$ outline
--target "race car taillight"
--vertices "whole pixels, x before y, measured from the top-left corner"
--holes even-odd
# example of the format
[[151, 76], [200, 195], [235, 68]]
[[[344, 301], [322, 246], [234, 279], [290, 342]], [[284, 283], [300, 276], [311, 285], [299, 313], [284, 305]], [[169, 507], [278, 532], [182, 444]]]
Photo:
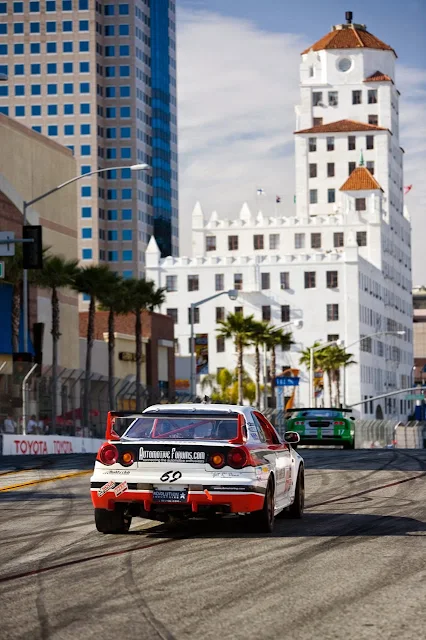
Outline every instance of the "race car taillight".
[[134, 462], [134, 454], [131, 452], [126, 452], [121, 455], [120, 463], [124, 466], [129, 466], [133, 464]]
[[98, 458], [102, 464], [107, 465], [111, 465], [116, 463], [118, 459], [119, 455], [118, 448], [114, 445], [110, 444], [106, 444], [101, 447], [98, 454]]
[[343, 421], [334, 421], [334, 425], [336, 426], [341, 425], [339, 426], [344, 426], [345, 424], [345, 422]]
[[304, 421], [297, 421], [293, 424], [301, 426], [304, 425]]
[[222, 468], [225, 464], [225, 456], [221, 453], [214, 453], [210, 455], [209, 460], [210, 466], [211, 466], [216, 469]]
[[235, 448], [228, 453], [227, 459], [228, 465], [233, 468], [238, 469], [243, 467], [247, 464], [248, 460], [248, 456], [246, 451], [242, 448]]

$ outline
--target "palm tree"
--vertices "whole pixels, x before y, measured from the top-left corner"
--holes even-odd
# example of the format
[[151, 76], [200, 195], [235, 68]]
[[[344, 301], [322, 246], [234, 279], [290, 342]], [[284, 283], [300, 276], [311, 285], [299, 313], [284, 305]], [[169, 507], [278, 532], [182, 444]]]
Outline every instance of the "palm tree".
[[116, 280], [115, 274], [111, 271], [107, 265], [91, 265], [80, 270], [76, 276], [74, 286], [77, 291], [90, 297], [88, 317], [86, 355], [84, 387], [83, 394], [83, 422], [84, 426], [88, 426], [89, 422], [89, 397], [90, 391], [91, 359], [94, 339], [95, 321], [96, 303], [114, 284]]
[[227, 319], [218, 323], [221, 326], [217, 329], [218, 335], [226, 339], [232, 338], [234, 341], [237, 353], [238, 396], [238, 404], [243, 404], [243, 357], [244, 347], [250, 344], [251, 337], [253, 329], [254, 316], [252, 315], [245, 317], [240, 313], [228, 314]]
[[250, 338], [250, 342], [255, 346], [255, 385], [256, 389], [255, 404], [260, 409], [261, 388], [260, 381], [260, 347], [268, 343], [271, 334], [272, 328], [270, 324], [264, 321], [253, 321], [252, 330]]
[[[312, 347], [305, 348], [301, 353], [299, 360], [299, 364], [304, 365], [309, 372], [310, 370], [310, 366], [311, 348], [315, 348], [321, 345], [321, 341], [315, 341]], [[323, 350], [318, 350], [313, 352], [313, 364], [314, 372], [318, 369], [320, 369], [322, 364], [322, 359], [321, 354]], [[316, 386], [317, 382], [314, 377], [314, 386]], [[316, 398], [315, 401], [316, 404]]]
[[271, 368], [270, 372], [271, 382], [271, 394], [273, 403], [275, 406], [275, 389], [276, 367], [276, 347], [281, 346], [282, 350], [288, 350], [294, 343], [291, 332], [286, 333], [282, 328], [270, 328], [266, 342], [266, 346], [271, 352]]
[[[231, 404], [236, 404], [238, 401], [238, 374], [236, 370], [234, 373], [225, 368], [221, 368], [216, 374], [209, 374], [203, 377], [201, 384], [201, 391], [209, 390], [212, 402]], [[255, 397], [255, 385], [249, 376], [243, 371], [243, 397], [249, 400], [251, 405]]]
[[60, 309], [58, 291], [60, 289], [73, 287], [78, 271], [78, 260], [68, 260], [61, 256], [51, 255], [45, 258], [43, 264], [43, 269], [37, 274], [37, 284], [42, 288], [51, 290], [51, 325], [52, 347], [52, 429], [54, 434], [56, 429], [57, 405], [57, 379], [58, 357], [58, 343], [61, 335], [60, 330]]
[[141, 371], [142, 357], [142, 311], [152, 311], [157, 307], [162, 305], [165, 300], [165, 289], [162, 288], [156, 289], [154, 282], [143, 279], [127, 279], [123, 284], [128, 302], [128, 309], [135, 314], [135, 329], [136, 351], [136, 411], [140, 411], [142, 403]]
[[102, 291], [99, 296], [101, 310], [108, 310], [108, 388], [109, 406], [110, 410], [115, 409], [114, 380], [115, 375], [114, 366], [115, 338], [115, 315], [120, 314], [127, 313], [130, 309], [122, 279], [118, 274], [114, 274], [114, 280], [109, 287], [107, 291]]
[[338, 346], [329, 347], [332, 352], [332, 374], [336, 387], [336, 393], [335, 402], [336, 406], [340, 406], [340, 369], [341, 367], [345, 368], [350, 365], [356, 363], [353, 359], [353, 354], [346, 352], [344, 348]]

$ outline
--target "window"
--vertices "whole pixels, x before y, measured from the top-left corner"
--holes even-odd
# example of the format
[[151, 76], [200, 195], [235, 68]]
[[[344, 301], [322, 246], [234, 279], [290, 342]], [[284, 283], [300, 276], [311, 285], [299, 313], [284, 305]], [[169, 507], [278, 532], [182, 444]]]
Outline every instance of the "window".
[[215, 274], [215, 291], [220, 291], [224, 290], [224, 274]]
[[339, 339], [339, 334], [328, 334], [327, 337], [327, 342], [337, 342]]
[[116, 35], [115, 34], [115, 26], [113, 25], [108, 25], [104, 26], [104, 35], [108, 37]]
[[49, 12], [55, 12], [56, 10], [56, 1], [54, 0], [47, 0], [46, 3], [46, 11]]
[[332, 135], [331, 137], [327, 137], [326, 142], [327, 147], [327, 151], [334, 151], [335, 147], [335, 139]]
[[356, 234], [356, 238], [358, 246], [367, 246], [367, 232], [365, 231], [358, 231]]
[[319, 126], [323, 124], [323, 118], [321, 117], [314, 117], [313, 120], [313, 126]]
[[62, 31], [65, 32], [72, 32], [73, 28], [73, 25], [72, 21], [63, 21], [62, 27]]
[[80, 131], [81, 135], [90, 135], [90, 129], [91, 131], [90, 124], [82, 124], [80, 128]]
[[344, 233], [342, 232], [334, 232], [333, 237], [333, 246], [336, 248], [343, 247], [344, 245]]
[[21, 117], [25, 116], [25, 106], [16, 106], [15, 109], [15, 116], [17, 117]]
[[123, 118], [130, 118], [131, 116], [131, 111], [130, 107], [120, 107], [120, 117]]
[[25, 71], [25, 68], [23, 64], [15, 64], [14, 68], [14, 72], [15, 76], [18, 75], [24, 75]]
[[228, 236], [228, 250], [238, 250], [238, 236], [232, 235], [234, 236]]
[[270, 234], [269, 237], [269, 249], [276, 250], [278, 250], [280, 245], [280, 235], [278, 234]]
[[355, 150], [356, 148], [356, 137], [354, 136], [348, 136], [348, 150]]
[[[36, 132], [41, 133], [42, 129], [41, 126], [32, 126], [32, 130]], [[7, 111], [5, 114], [7, 115]]]
[[216, 307], [216, 322], [224, 321], [225, 319], [225, 308], [223, 307]]
[[89, 0], [79, 0], [79, 10], [88, 10], [89, 8]]
[[130, 159], [131, 157], [131, 148], [124, 147], [120, 149], [120, 155], [121, 159]]
[[87, 20], [80, 20], [79, 23], [79, 31], [82, 32], [89, 31], [89, 21]]
[[321, 248], [321, 233], [311, 233], [311, 248]]
[[84, 260], [88, 259], [92, 259], [92, 249], [88, 248], [86, 248], [82, 250], [82, 259]]
[[348, 175], [349, 175], [355, 170], [356, 166], [356, 162], [349, 162], [348, 165]]
[[[24, 53], [24, 44], [20, 44], [14, 44], [14, 54], [17, 55], [23, 55]], [[6, 44], [5, 46], [7, 46]]]
[[322, 92], [313, 92], [312, 95], [312, 100], [313, 106], [319, 106], [322, 101]]
[[309, 288], [315, 288], [316, 286], [316, 272], [304, 272], [304, 285], [306, 289]]
[[262, 235], [254, 235], [253, 238], [253, 246], [255, 250], [263, 250], [264, 248], [264, 236]]
[[31, 110], [31, 115], [34, 116], [41, 116], [41, 106], [39, 105], [32, 105]]
[[114, 107], [107, 107], [106, 110], [106, 118], [116, 118], [116, 108]]
[[360, 90], [353, 90], [352, 93], [352, 103], [353, 105], [357, 105], [362, 103], [362, 91]]
[[90, 67], [89, 62], [80, 62], [79, 64], [81, 73], [89, 73]]
[[[0, 14], [6, 14], [7, 12], [7, 3], [5, 2], [0, 2]], [[13, 3], [16, 5], [17, 3]], [[19, 3], [19, 4], [23, 4], [21, 3]], [[15, 13], [17, 12], [15, 11], [14, 11]]]
[[124, 250], [122, 253], [122, 260], [125, 261], [132, 261], [133, 259], [133, 254], [132, 250]]
[[57, 72], [57, 64], [55, 63], [48, 63], [47, 66], [47, 73], [50, 74], [56, 74]]
[[199, 324], [200, 320], [200, 311], [198, 307], [194, 307], [194, 308], [189, 307], [188, 310], [188, 323], [191, 324], [191, 309], [193, 312], [193, 323], [195, 324]]
[[237, 306], [235, 307], [234, 308], [234, 314], [237, 315], [243, 315], [243, 307], [241, 306]]
[[122, 220], [132, 220], [132, 210], [130, 209], [122, 209]]
[[286, 290], [290, 289], [290, 273], [288, 272], [281, 272], [280, 275], [280, 287], [282, 290]]
[[328, 94], [328, 102], [329, 106], [338, 106], [338, 92], [336, 91], [329, 91]]
[[65, 11], [71, 11], [72, 9], [72, 0], [63, 0], [62, 3], [62, 10]]
[[40, 2], [38, 1], [30, 1], [29, 6], [30, 12], [34, 12], [35, 13], [40, 12]]
[[46, 24], [46, 32], [49, 33], [56, 33], [57, 26], [56, 25], [56, 21], [47, 21]]
[[373, 125], [378, 125], [378, 115], [372, 114], [370, 115], [368, 115], [368, 124]]
[[289, 322], [290, 320], [290, 305], [282, 305], [281, 308], [281, 322]]
[[90, 104], [88, 103], [84, 103], [80, 104], [80, 114], [84, 114], [85, 115], [90, 114]]
[[89, 145], [82, 145], [81, 148], [81, 155], [84, 156], [89, 156], [91, 153], [91, 146]]
[[309, 166], [309, 177], [312, 178], [316, 178], [317, 176], [317, 164], [315, 163], [310, 163]]
[[130, 200], [132, 197], [132, 189], [126, 188], [128, 189], [122, 189], [121, 194], [122, 199], [125, 200]]
[[366, 136], [366, 148], [367, 150], [371, 150], [374, 149], [374, 137], [373, 135], [370, 135]]
[[131, 128], [129, 127], [121, 127], [120, 130], [120, 137], [123, 139], [130, 139], [131, 137]]
[[129, 26], [128, 24], [123, 24], [119, 25], [119, 35], [122, 36], [129, 36], [130, 31]]
[[55, 42], [47, 42], [46, 45], [46, 52], [49, 54], [56, 54], [57, 52], [57, 43]]
[[177, 290], [177, 276], [175, 275], [170, 275], [166, 276], [166, 291], [169, 292], [176, 292]]
[[326, 274], [326, 284], [327, 288], [337, 288], [338, 286], [338, 272], [336, 271], [327, 271]]
[[378, 101], [378, 94], [377, 89], [369, 89], [368, 92], [368, 104], [376, 104]]
[[197, 275], [189, 275], [188, 278], [188, 291], [198, 291], [199, 289], [199, 276]]
[[92, 216], [92, 211], [91, 207], [82, 207], [82, 217], [85, 218], [91, 218]]
[[114, 57], [115, 55], [115, 46], [111, 45], [105, 47], [105, 57]]
[[271, 320], [271, 307], [268, 305], [263, 305], [262, 308], [262, 321], [264, 321], [266, 322]]
[[30, 25], [30, 33], [32, 34], [36, 34], [40, 33], [40, 23], [38, 22], [31, 22]]
[[318, 200], [318, 194], [317, 189], [311, 189], [310, 188], [309, 193], [310, 204], [317, 204]]
[[270, 273], [261, 273], [261, 289], [263, 290], [270, 289]]
[[116, 139], [117, 135], [116, 136], [116, 131], [117, 131], [115, 127], [108, 127], [106, 130], [106, 138], [109, 139]]
[[119, 73], [120, 77], [129, 77], [130, 75], [130, 66], [126, 65], [120, 65], [119, 69]]
[[9, 55], [8, 54], [8, 45], [6, 44], [0, 44], [0, 55], [5, 56]]
[[106, 98], [115, 98], [116, 96], [116, 88], [113, 86], [109, 86], [105, 87], [105, 92]]
[[74, 113], [74, 105], [72, 104], [64, 104], [64, 115], [73, 115]]
[[71, 41], [64, 41], [63, 44], [63, 52], [66, 53], [72, 53], [73, 51], [73, 42]]
[[80, 83], [80, 93], [85, 94], [91, 93], [90, 92], [90, 83], [84, 82], [85, 83]]
[[104, 6], [104, 15], [109, 16], [115, 15], [114, 14], [114, 5], [110, 4]]
[[338, 304], [328, 304], [326, 305], [327, 315], [327, 321], [338, 321], [339, 319], [339, 308]]
[[205, 240], [206, 242], [206, 251], [215, 251], [216, 249], [216, 236], [206, 236]]
[[295, 233], [295, 249], [300, 249], [305, 248], [305, 234], [303, 233]]
[[[34, 95], [41, 95], [41, 85], [31, 85], [31, 94]], [[15, 89], [19, 89], [19, 85], [15, 85]], [[24, 87], [21, 88], [24, 89]], [[18, 95], [17, 92], [16, 95]], [[23, 96], [23, 91], [22, 94]]]
[[317, 148], [317, 139], [312, 137], [308, 139], [308, 146], [309, 152], [316, 152]]
[[120, 86], [119, 91], [120, 89], [120, 97], [130, 97], [131, 93], [130, 88], [130, 86]]
[[[110, 221], [114, 221], [118, 219], [118, 211], [116, 210], [108, 210], [107, 213], [107, 219]], [[115, 199], [117, 198], [117, 191], [115, 190], [108, 190], [108, 199]], [[110, 198], [109, 195], [113, 196]]]
[[335, 175], [335, 163], [327, 163], [327, 177], [334, 177]]
[[118, 262], [118, 251], [114, 250], [112, 251], [108, 251], [108, 261], [111, 262]]
[[91, 168], [90, 165], [82, 165], [81, 168], [81, 174], [86, 174], [91, 172]]
[[74, 135], [74, 125], [69, 124], [64, 126], [64, 135], [66, 136], [70, 136]]
[[47, 84], [47, 94], [50, 95], [57, 95], [57, 84], [55, 83], [51, 83], [53, 84]]
[[234, 289], [238, 290], [242, 290], [243, 288], [243, 275], [241, 274], [234, 274]]
[[91, 186], [82, 186], [81, 189], [81, 196], [84, 197], [91, 197]]
[[355, 201], [355, 207], [356, 211], [365, 211], [366, 209], [366, 199], [364, 198], [356, 198]]
[[120, 45], [119, 49], [119, 53], [120, 57], [126, 57], [130, 55], [130, 49], [129, 45]]
[[374, 161], [367, 161], [366, 166], [368, 170], [369, 170], [372, 175], [374, 175], [375, 168], [374, 167]]
[[123, 229], [122, 232], [122, 240], [125, 241], [132, 241], [132, 230], [130, 229]]
[[79, 46], [79, 51], [82, 52], [89, 52], [89, 41], [80, 41]]
[[221, 353], [225, 352], [225, 338], [222, 336], [217, 336], [216, 339], [216, 349], [217, 353]]
[[81, 235], [82, 239], [91, 239], [92, 237], [92, 229], [89, 227], [85, 227], [81, 229]]
[[335, 189], [333, 188], [329, 188], [327, 191], [327, 199], [328, 203], [335, 203], [336, 199], [335, 193]]
[[129, 15], [129, 5], [127, 4], [119, 4], [119, 15]]
[[64, 63], [63, 64], [63, 72], [66, 74], [73, 73], [73, 63], [71, 62], [66, 62]]
[[178, 309], [176, 308], [167, 308], [166, 311], [166, 315], [170, 316], [173, 320], [173, 323], [176, 324], [178, 323]]

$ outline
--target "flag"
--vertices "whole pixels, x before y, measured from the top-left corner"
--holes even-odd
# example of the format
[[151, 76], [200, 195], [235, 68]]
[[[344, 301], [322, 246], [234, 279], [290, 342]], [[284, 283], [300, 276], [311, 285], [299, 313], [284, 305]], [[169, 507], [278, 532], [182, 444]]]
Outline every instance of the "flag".
[[265, 195], [265, 191], [261, 188], [258, 188], [257, 191], [257, 195]]
[[408, 194], [411, 189], [412, 189], [413, 185], [409, 185], [409, 186], [404, 187], [404, 195]]
[[280, 203], [281, 202], [281, 198], [280, 196], [276, 196], [276, 203]]

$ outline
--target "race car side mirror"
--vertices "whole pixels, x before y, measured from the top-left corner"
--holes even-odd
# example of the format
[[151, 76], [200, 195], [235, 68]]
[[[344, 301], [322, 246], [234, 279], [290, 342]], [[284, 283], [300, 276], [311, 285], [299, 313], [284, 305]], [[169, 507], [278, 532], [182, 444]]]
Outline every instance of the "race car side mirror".
[[293, 444], [298, 444], [300, 441], [300, 437], [299, 433], [291, 431], [287, 431], [289, 432], [285, 432], [284, 437], [286, 443]]

